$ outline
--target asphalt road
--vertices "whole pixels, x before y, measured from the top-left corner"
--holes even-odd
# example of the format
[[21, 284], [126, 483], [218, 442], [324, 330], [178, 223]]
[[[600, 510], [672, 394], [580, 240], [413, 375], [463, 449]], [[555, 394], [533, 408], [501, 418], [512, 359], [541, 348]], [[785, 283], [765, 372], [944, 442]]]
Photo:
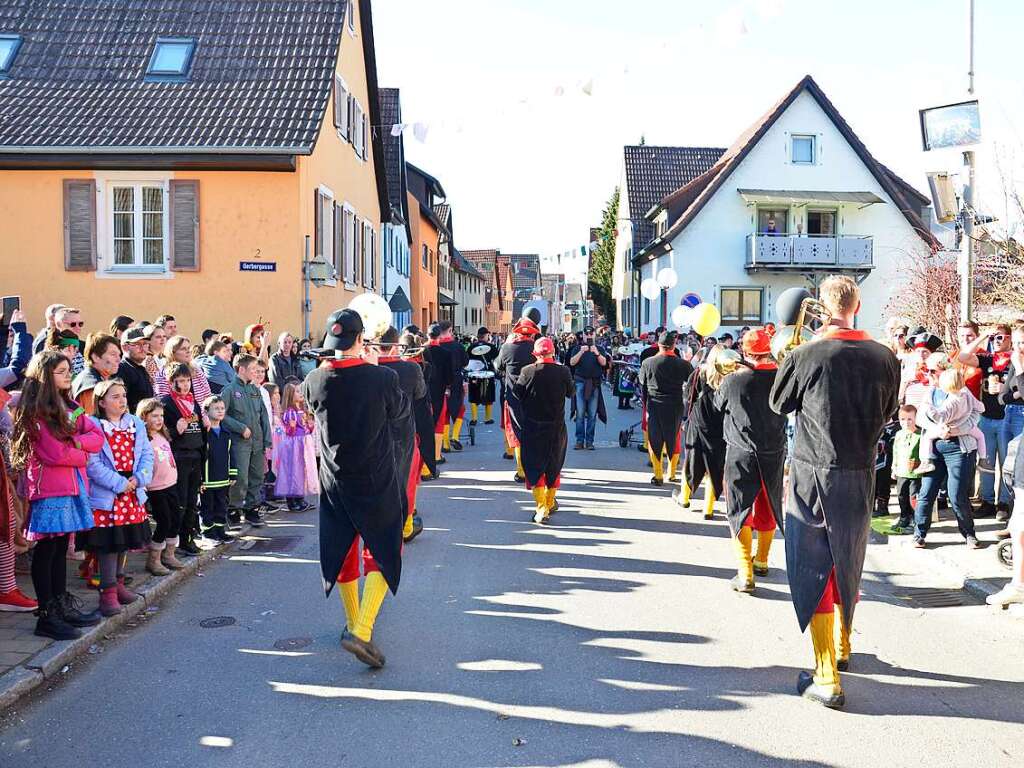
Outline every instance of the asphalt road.
[[[597, 452], [571, 452], [552, 526], [533, 526], [528, 492], [512, 482], [512, 463], [501, 459], [497, 427], [482, 428], [477, 445], [450, 457], [441, 480], [424, 486], [418, 502], [428, 530], [407, 549], [401, 590], [385, 602], [374, 637], [389, 659], [383, 671], [370, 671], [339, 647], [343, 615], [337, 597], [324, 601], [319, 585], [315, 513], [278, 515], [250, 548], [232, 551], [140, 623], [70, 669], [64, 680], [8, 713], [0, 725], [0, 765], [4, 768], [268, 766], [755, 766], [793, 763], [820, 766], [1019, 766], [1024, 758], [1024, 624], [957, 593], [932, 595], [942, 582], [913, 572], [885, 549], [870, 553], [854, 637], [854, 671], [844, 676], [848, 705], [844, 712], [826, 711], [794, 695], [797, 672], [811, 665], [810, 639], [799, 634], [786, 589], [781, 543], [772, 551], [772, 572], [752, 597], [731, 593], [732, 551], [723, 518], [709, 522], [672, 504], [667, 489], [652, 489], [641, 453], [616, 446], [617, 431], [634, 415], [612, 411], [613, 424], [599, 429]], [[205, 628], [201, 621], [229, 616], [228, 626]], [[963, 605], [926, 608], [931, 598]]]

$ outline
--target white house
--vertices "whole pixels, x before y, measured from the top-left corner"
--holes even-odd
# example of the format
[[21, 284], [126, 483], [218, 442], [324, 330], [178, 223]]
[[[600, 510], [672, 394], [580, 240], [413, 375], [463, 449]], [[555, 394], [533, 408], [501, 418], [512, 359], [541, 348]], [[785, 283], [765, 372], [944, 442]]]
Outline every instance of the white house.
[[678, 273], [678, 284], [655, 300], [641, 318], [642, 331], [669, 324], [671, 312], [689, 292], [720, 307], [723, 330], [773, 321], [775, 297], [784, 289], [800, 284], [812, 290], [828, 274], [845, 273], [859, 280], [863, 294], [859, 326], [875, 334], [882, 328], [892, 287], [898, 283], [899, 266], [909, 259], [926, 257], [940, 247], [928, 227], [930, 201], [875, 160], [811, 77], [806, 76], [732, 145], [709, 170], [658, 202], [646, 215], [654, 227], [654, 240], [633, 255], [641, 280], [670, 265]]
[[[410, 300], [410, 255], [412, 238], [409, 221], [406, 169], [403, 135], [394, 136], [387, 130], [382, 135], [387, 183], [389, 210], [382, 217], [382, 259], [384, 264], [382, 294], [388, 301], [393, 313], [393, 325], [399, 329], [412, 322], [412, 308]], [[400, 93], [398, 89], [382, 87], [379, 91], [381, 118], [385, 126], [401, 123]]]
[[724, 153], [724, 148], [643, 145], [624, 146], [620, 178], [616, 246], [612, 279], [612, 296], [616, 304], [619, 327], [636, 328], [643, 320], [642, 311], [650, 312], [650, 304], [641, 304], [638, 275], [633, 264], [633, 256], [654, 238], [653, 224], [645, 218], [645, 214], [665, 197], [710, 169]]
[[485, 305], [485, 288], [488, 278], [456, 249], [452, 249], [451, 259], [454, 277], [454, 299], [456, 303], [453, 321], [456, 331], [470, 335], [475, 335], [478, 329], [486, 324]]

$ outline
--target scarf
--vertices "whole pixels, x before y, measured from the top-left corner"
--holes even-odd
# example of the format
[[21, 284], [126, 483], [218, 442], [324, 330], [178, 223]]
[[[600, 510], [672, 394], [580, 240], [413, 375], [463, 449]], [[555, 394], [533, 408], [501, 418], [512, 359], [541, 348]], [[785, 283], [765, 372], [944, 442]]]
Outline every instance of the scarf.
[[171, 397], [183, 418], [190, 419], [195, 416], [195, 402], [194, 395], [190, 392], [186, 396], [172, 390]]

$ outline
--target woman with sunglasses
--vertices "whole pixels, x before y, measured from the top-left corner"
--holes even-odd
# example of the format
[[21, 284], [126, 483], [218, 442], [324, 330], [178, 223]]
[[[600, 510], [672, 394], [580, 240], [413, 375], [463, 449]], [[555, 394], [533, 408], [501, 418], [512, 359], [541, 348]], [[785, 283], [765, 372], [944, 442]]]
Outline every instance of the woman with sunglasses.
[[[1012, 491], [1001, 478], [996, 476], [996, 463], [1001, 467], [1006, 456], [1009, 438], [1004, 437], [1005, 407], [1000, 400], [1000, 394], [1008, 374], [1011, 361], [1011, 332], [1009, 326], [1000, 323], [979, 336], [977, 326], [969, 322], [961, 325], [958, 335], [962, 344], [957, 360], [975, 375], [967, 375], [969, 388], [982, 402], [985, 409], [978, 426], [985, 438], [987, 454], [979, 463], [981, 505], [974, 517], [990, 517], [996, 514], [1000, 520], [1008, 520]], [[973, 380], [977, 381], [978, 393], [970, 386]], [[995, 489], [998, 481], [998, 500]]]

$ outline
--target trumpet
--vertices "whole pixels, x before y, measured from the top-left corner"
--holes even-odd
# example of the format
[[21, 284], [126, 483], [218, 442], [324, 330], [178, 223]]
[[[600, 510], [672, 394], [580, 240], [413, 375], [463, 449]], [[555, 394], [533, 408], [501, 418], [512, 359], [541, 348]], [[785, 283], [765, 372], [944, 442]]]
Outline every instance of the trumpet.
[[[794, 324], [785, 326], [779, 329], [772, 338], [771, 343], [772, 354], [779, 363], [796, 347], [814, 339], [815, 332], [830, 325], [832, 318], [832, 314], [822, 302], [807, 295], [800, 303]], [[815, 328], [808, 327], [813, 323]]]
[[732, 349], [720, 349], [713, 363], [717, 373], [722, 376], [725, 376], [733, 373], [741, 367], [751, 367], [743, 358], [741, 354]]

